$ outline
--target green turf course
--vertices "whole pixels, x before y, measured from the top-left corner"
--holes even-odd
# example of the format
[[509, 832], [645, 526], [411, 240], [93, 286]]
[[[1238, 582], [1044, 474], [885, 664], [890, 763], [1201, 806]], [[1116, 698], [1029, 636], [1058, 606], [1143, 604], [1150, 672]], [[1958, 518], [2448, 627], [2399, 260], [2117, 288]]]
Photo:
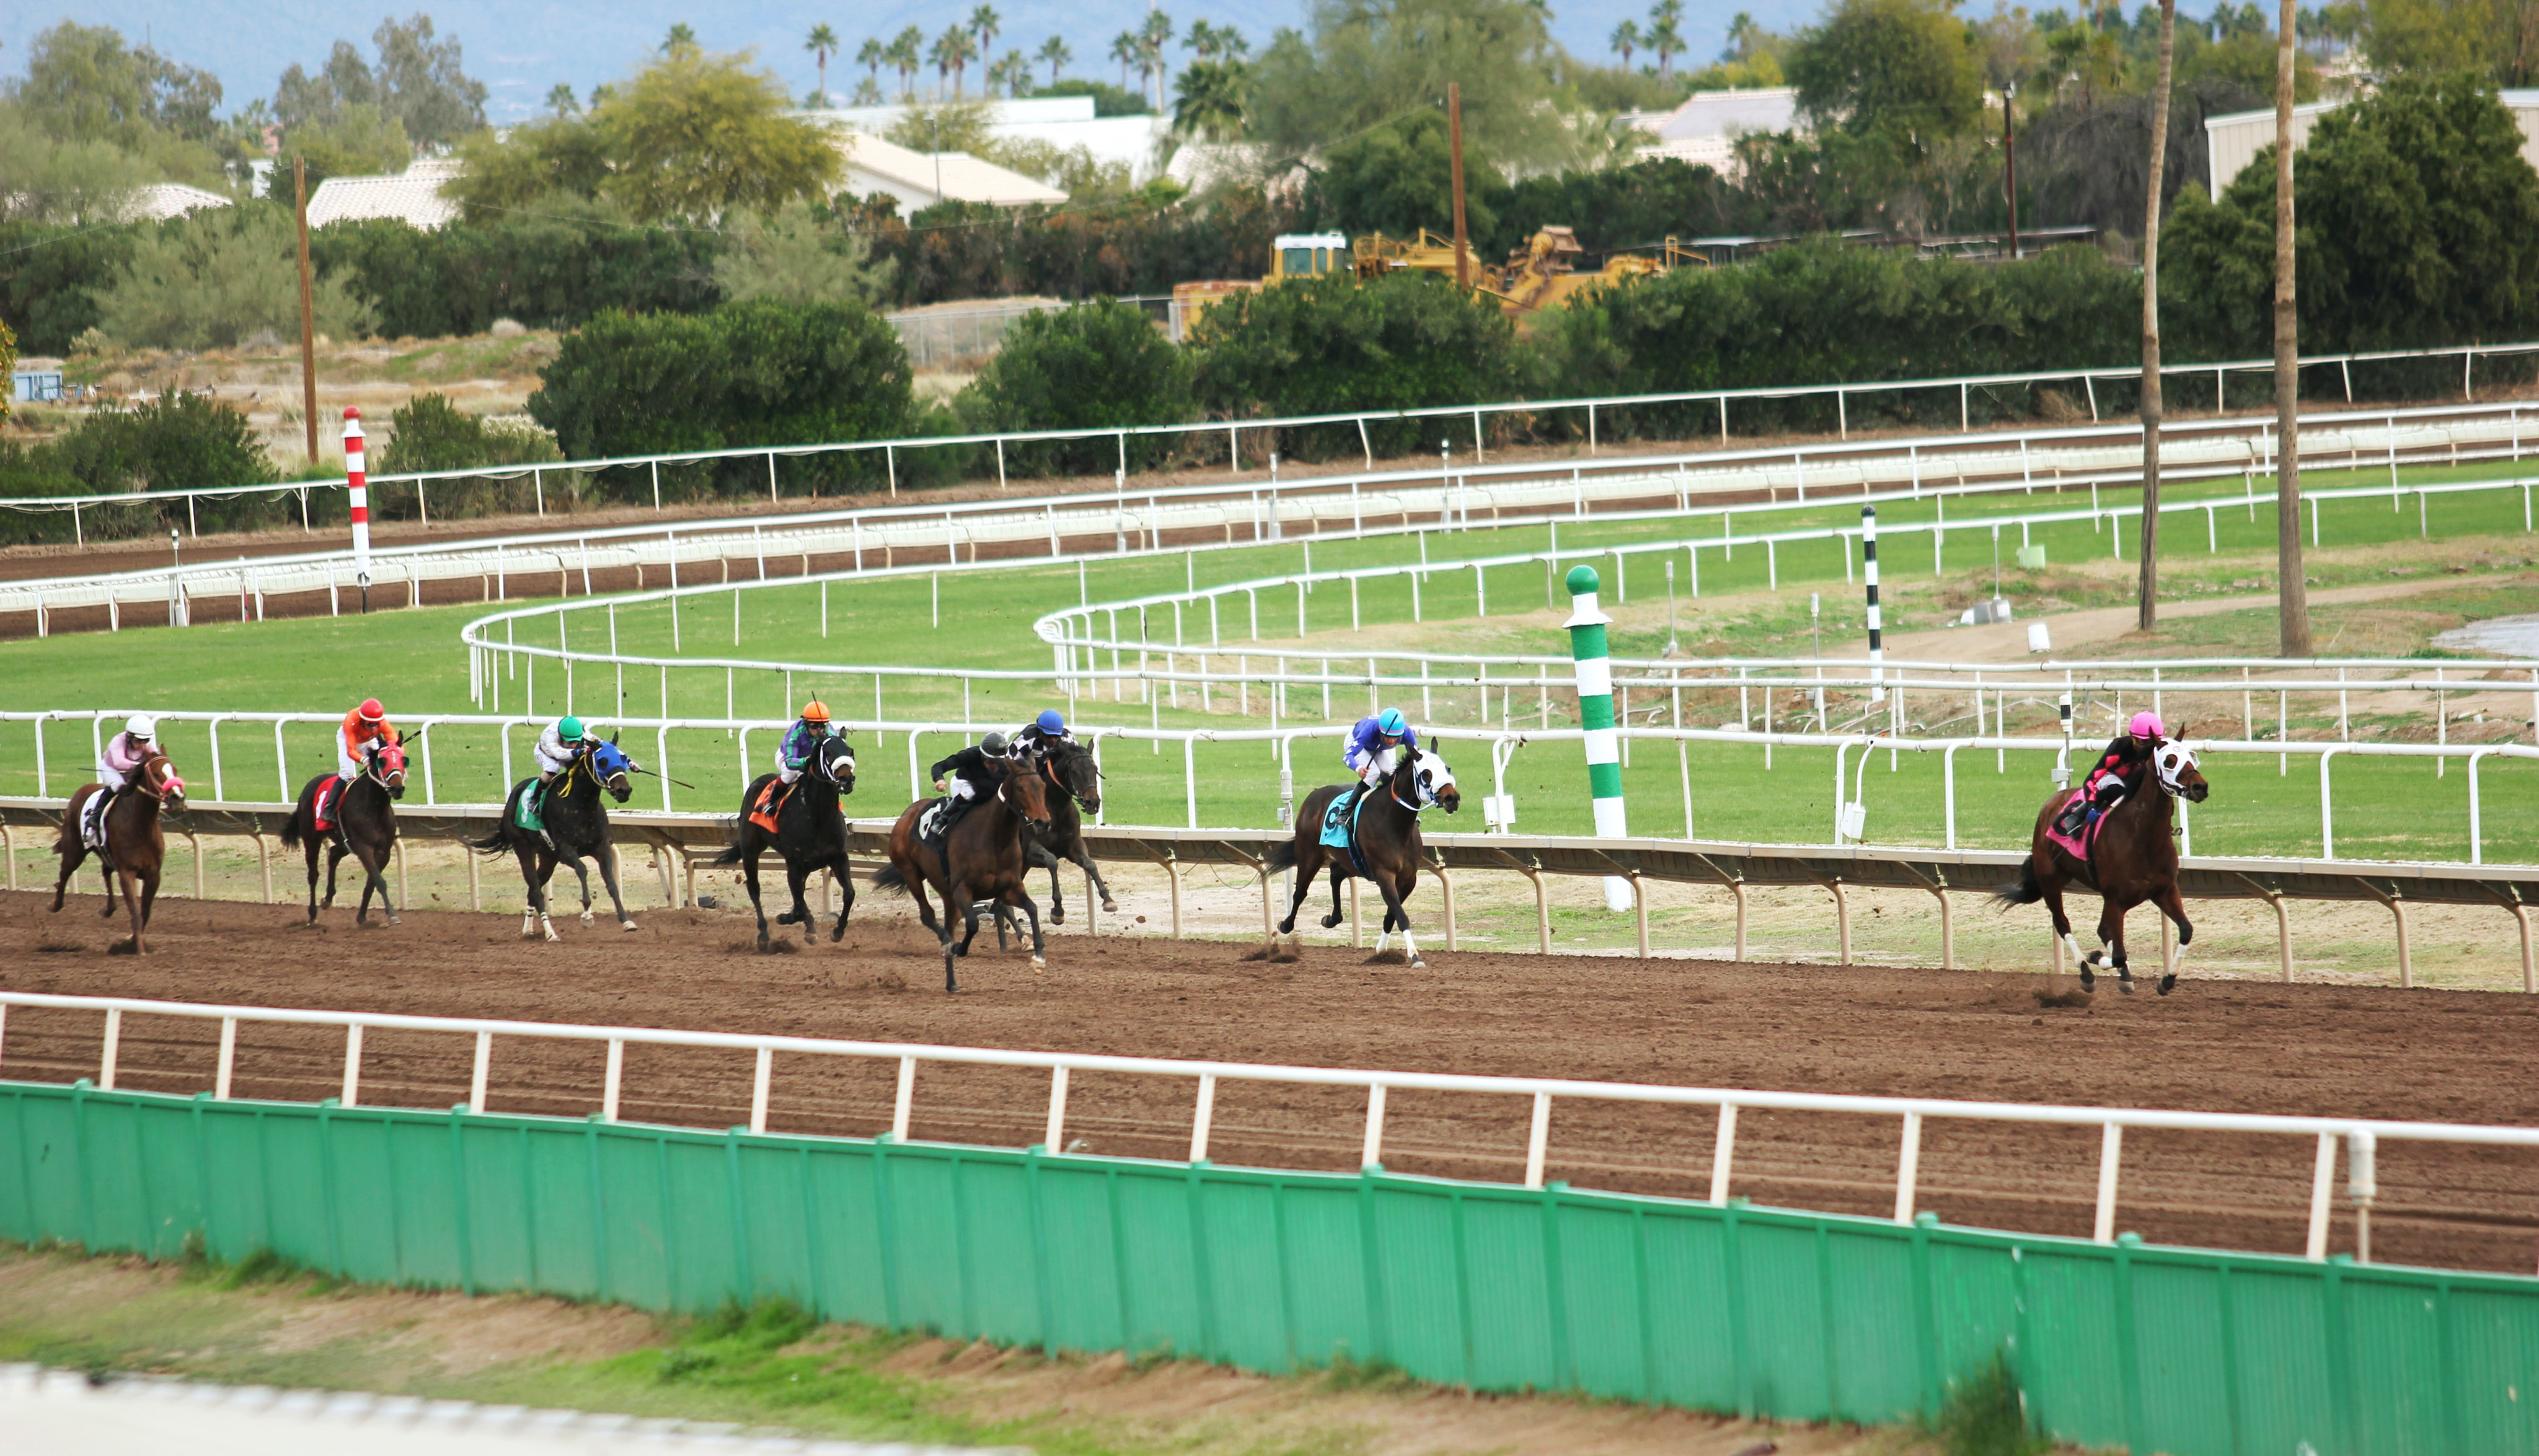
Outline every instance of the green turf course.
[[[461, 605], [350, 617], [76, 635], [0, 645], [0, 702], [27, 707], [327, 712], [376, 694], [406, 722], [434, 712], [471, 712], [458, 628], [485, 608]], [[1097, 563], [1081, 580], [1075, 566], [965, 569], [829, 587], [825, 640], [816, 583], [741, 591], [735, 650], [732, 595], [707, 594], [681, 604], [680, 644], [686, 655], [1048, 671], [1052, 656], [1028, 626], [1053, 606], [1268, 577], [1302, 567], [1301, 543]], [[1684, 773], [1701, 838], [1821, 842], [1831, 837], [1832, 750], [1728, 745], [1696, 745], [1681, 771], [1672, 745], [1639, 744], [1623, 777], [1635, 833], [1682, 834]], [[2347, 755], [2334, 766], [2339, 856], [2467, 858], [2465, 768]], [[2206, 854], [2318, 854], [2316, 761], [2296, 754], [2283, 774], [2272, 757], [2214, 758], [2215, 798], [2197, 812], [2196, 850]], [[844, 718], [872, 717], [872, 675], [806, 673], [794, 678], [698, 667], [665, 674], [670, 716], [782, 718], [816, 691]], [[2322, 537], [2332, 547], [2438, 536], [2520, 534], [2521, 494], [2500, 491], [2435, 499], [2421, 527], [2414, 498], [2328, 503]], [[2050, 754], [1958, 753], [1958, 844], [2007, 848], [2021, 844], [2048, 787]], [[1195, 750], [1200, 823], [1264, 826], [1275, 821], [1278, 764], [1266, 743], [1209, 743]], [[1872, 765], [1866, 793], [1871, 842], [1939, 844], [1944, 836], [1941, 755], [1906, 753]], [[1539, 741], [1516, 754], [1507, 781], [1527, 832], [1587, 833], [1590, 821], [1581, 748]], [[1046, 678], [978, 687], [965, 706], [959, 681], [890, 678], [881, 704], [888, 717], [1009, 726], [1056, 702]], [[730, 810], [745, 773], [763, 772], [775, 735], [724, 731], [681, 730], [668, 739], [668, 769], [700, 787], [673, 795], [679, 809]], [[1180, 748], [1113, 741], [1105, 750], [1111, 822], [1179, 823], [1186, 817]], [[2485, 858], [2525, 863], [2539, 857], [2539, 763], [2484, 764]], [[1987, 518], [2088, 506], [2088, 490], [2040, 488], [1949, 505], [1948, 574], [1989, 568]], [[434, 731], [434, 792], [442, 801], [494, 799], [506, 778], [497, 729], [449, 727]], [[1497, 619], [1545, 607], [1544, 568], [1526, 564], [1487, 572], [1491, 621], [1475, 623], [1474, 651], [1559, 653], [1557, 633], [1522, 631]], [[1160, 714], [1134, 701], [1078, 703], [1079, 725], [1266, 728], [1266, 689], [1252, 689], [1252, 720], [1237, 718], [1238, 693], [1219, 687], [1202, 714], [1194, 688]], [[1842, 651], [1859, 613], [1832, 543], [1800, 543], [1778, 553], [1781, 589], [1826, 591], [1828, 650]], [[911, 795], [907, 738], [858, 732], [863, 787], [849, 805], [860, 815], [895, 811]], [[235, 799], [281, 796], [270, 728], [225, 730], [221, 794]], [[1688, 520], [1562, 523], [1562, 554], [1715, 532], [1719, 515], [1694, 511]], [[1431, 563], [1546, 549], [1547, 528], [1429, 532]], [[2133, 531], [2084, 520], [2034, 530], [2056, 563], [2130, 551]], [[1892, 533], [1938, 509], [1931, 501], [1882, 506], [1890, 584], [1928, 570], [1929, 537]], [[499, 685], [504, 712], [552, 716], [565, 708], [560, 673], [523, 662]], [[1417, 561], [1421, 542], [1401, 537], [1314, 544], [1318, 571]], [[1702, 591], [1759, 591], [1766, 584], [1764, 551], [1701, 551]], [[670, 655], [669, 607], [650, 602], [615, 613], [620, 651]], [[1857, 506], [1838, 500], [1738, 518], [1739, 531], [1857, 524]], [[56, 724], [44, 739], [56, 795], [85, 778], [92, 738], [85, 724]], [[1428, 623], [1473, 617], [1474, 572], [1432, 574], [1420, 594]], [[32, 728], [0, 724], [0, 794], [35, 792]], [[2272, 550], [2272, 511], [2221, 510], [2213, 529], [2223, 552]], [[1256, 671], [1295, 642], [1294, 594], [1264, 592]], [[1407, 578], [1364, 583], [1359, 620], [1371, 629], [1411, 618]], [[2169, 516], [2165, 566], [2172, 580], [2194, 573], [2208, 543], [2200, 518]], [[287, 732], [291, 788], [331, 763], [328, 727], [311, 724]], [[200, 797], [212, 789], [205, 727], [172, 725], [168, 744]], [[1219, 603], [1212, 666], [1255, 646], [1243, 596]], [[604, 719], [619, 691], [614, 671], [576, 669], [571, 708]], [[1427, 723], [1469, 727], [1476, 711], [1469, 686], [1405, 704]], [[1297, 745], [1296, 793], [1340, 778], [1336, 740]], [[1348, 592], [1327, 584], [1309, 596], [1307, 628], [1327, 634], [1349, 626]], [[663, 673], [630, 669], [620, 712], [649, 718], [663, 710]], [[1734, 692], [1685, 695], [1687, 726], [1735, 719]], [[1490, 788], [1487, 752], [1467, 744], [1453, 756], [1470, 794]], [[575, 647], [602, 646], [605, 614], [578, 609], [567, 618]], [[1657, 562], [1638, 560], [1615, 597], [1663, 592]], [[1655, 656], [1662, 630], [1615, 633], [1616, 656]], [[2499, 477], [2501, 468], [2400, 472], [2405, 483]], [[1333, 722], [1342, 727], [1366, 709], [1361, 690], [1334, 689]], [[1321, 721], [1321, 693], [1298, 689], [1289, 728]], [[921, 735], [918, 768], [958, 747], [957, 733]], [[2170, 488], [2171, 501], [2238, 495], [2239, 482]], [[518, 622], [520, 641], [556, 642], [551, 616]], [[1211, 641], [1205, 608], [1184, 613], [1183, 641]], [[2387, 478], [2312, 471], [2313, 490]], [[528, 731], [514, 730], [511, 774], [526, 773]], [[662, 747], [646, 729], [629, 746], [652, 763]], [[658, 807], [659, 784], [647, 781], [636, 802]], [[1171, 639], [1169, 612], [1150, 617], [1149, 632]], [[1477, 808], [1445, 824], [1478, 832]], [[1543, 721], [1521, 692], [1519, 726]], [[1574, 716], [1554, 703], [1552, 726], [1574, 728]]]

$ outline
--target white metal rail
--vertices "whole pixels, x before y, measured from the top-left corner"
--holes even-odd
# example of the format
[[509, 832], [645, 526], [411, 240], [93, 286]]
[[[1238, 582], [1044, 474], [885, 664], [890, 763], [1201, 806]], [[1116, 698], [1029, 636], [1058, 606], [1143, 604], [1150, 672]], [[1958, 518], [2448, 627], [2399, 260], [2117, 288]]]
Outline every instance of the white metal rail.
[[928, 1064], [1047, 1071], [1051, 1079], [1042, 1148], [1063, 1157], [1069, 1075], [1077, 1072], [1166, 1077], [1195, 1082], [1189, 1161], [1207, 1159], [1218, 1084], [1235, 1081], [1364, 1089], [1366, 1100], [1359, 1164], [1381, 1166], [1389, 1089], [1525, 1098], [1531, 1106], [1523, 1185], [1540, 1189], [1551, 1162], [1549, 1137], [1555, 1099], [1716, 1108], [1718, 1124], [1707, 1187], [1708, 1201], [1723, 1205], [1731, 1195], [1740, 1109], [1837, 1114], [1898, 1120], [1900, 1127], [1892, 1214], [1899, 1223], [1914, 1219], [1923, 1126], [1933, 1119], [2101, 1130], [2092, 1237], [2102, 1244], [2115, 1240], [2125, 1132], [2225, 1133], [2310, 1140], [2314, 1149], [2304, 1257], [2326, 1258], [2338, 1142], [2348, 1144], [2361, 1208], [2368, 1209], [2368, 1161], [2378, 1140], [2490, 1147], [2539, 1147], [2539, 1128], [1793, 1092], [1560, 1079], [1336, 1069], [484, 1019], [293, 1009], [0, 992], [0, 1033], [9, 1006], [96, 1012], [103, 1018], [97, 1086], [115, 1089], [125, 1016], [160, 1016], [220, 1022], [220, 1039], [211, 1091], [218, 1101], [234, 1098], [240, 1026], [255, 1022], [340, 1029], [345, 1037], [339, 1104], [360, 1106], [364, 1033], [373, 1029], [471, 1037], [474, 1045], [466, 1108], [489, 1111], [495, 1038], [605, 1044], [606, 1064], [599, 1115], [607, 1123], [621, 1120], [625, 1048], [631, 1044], [746, 1052], [755, 1057], [748, 1126], [752, 1136], [768, 1133], [777, 1054], [887, 1061], [898, 1069], [889, 1139], [910, 1142], [919, 1068]]

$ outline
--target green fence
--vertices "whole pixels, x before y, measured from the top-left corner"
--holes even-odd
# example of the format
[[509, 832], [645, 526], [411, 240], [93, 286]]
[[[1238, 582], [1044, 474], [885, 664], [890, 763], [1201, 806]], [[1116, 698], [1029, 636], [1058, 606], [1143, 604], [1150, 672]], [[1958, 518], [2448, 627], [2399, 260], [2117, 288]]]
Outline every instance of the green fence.
[[1292, 1173], [925, 1144], [710, 1133], [590, 1122], [232, 1101], [0, 1081], [0, 1234], [172, 1257], [194, 1231], [223, 1259], [263, 1249], [357, 1280], [482, 1290], [537, 1290], [676, 1311], [781, 1294], [833, 1319], [1075, 1351], [1164, 1351], [1274, 1373], [1347, 1355], [1478, 1390], [1557, 1390], [1783, 1419], [1883, 1421], [1936, 1409], [1950, 1380], [2007, 1350], [2033, 1418], [2063, 1439], [2178, 1456], [2539, 1452], [2539, 1282], [2077, 1241], [1645, 1198], [1399, 1177]]

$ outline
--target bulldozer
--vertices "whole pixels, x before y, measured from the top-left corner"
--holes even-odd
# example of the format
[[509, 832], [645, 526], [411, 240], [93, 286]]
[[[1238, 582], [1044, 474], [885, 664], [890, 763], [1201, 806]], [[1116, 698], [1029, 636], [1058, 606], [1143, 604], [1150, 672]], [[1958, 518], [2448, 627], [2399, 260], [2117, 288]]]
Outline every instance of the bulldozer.
[[[1500, 267], [1471, 257], [1468, 265], [1469, 286], [1499, 301], [1503, 311], [1520, 321], [1545, 308], [1564, 305], [1585, 291], [1640, 277], [1661, 276], [1676, 266], [1708, 266], [1710, 259], [1668, 237], [1657, 254], [1615, 253], [1597, 272], [1578, 272], [1574, 261], [1585, 252], [1570, 227], [1543, 227]], [[1186, 330], [1208, 307], [1225, 298], [1295, 278], [1322, 276], [1347, 269], [1367, 281], [1401, 269], [1455, 275], [1456, 255], [1453, 243], [1422, 229], [1414, 240], [1394, 240], [1378, 232], [1351, 242], [1341, 234], [1282, 235], [1273, 241], [1270, 274], [1259, 280], [1201, 280], [1175, 285], [1174, 294], [1179, 330]]]

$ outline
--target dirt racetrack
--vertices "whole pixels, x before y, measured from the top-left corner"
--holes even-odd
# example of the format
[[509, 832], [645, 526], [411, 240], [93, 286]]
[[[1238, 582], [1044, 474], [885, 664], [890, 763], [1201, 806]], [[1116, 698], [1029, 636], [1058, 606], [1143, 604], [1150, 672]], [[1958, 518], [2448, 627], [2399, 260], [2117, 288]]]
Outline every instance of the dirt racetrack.
[[[1364, 952], [1311, 943], [1292, 964], [1246, 959], [1244, 945], [1149, 936], [1055, 939], [1046, 976], [983, 938], [955, 999], [941, 994], [938, 957], [900, 900], [862, 899], [844, 943], [759, 955], [745, 914], [691, 910], [643, 914], [640, 935], [560, 922], [562, 944], [522, 943], [508, 917], [409, 910], [401, 926], [357, 931], [341, 908], [311, 931], [292, 908], [163, 899], [147, 958], [106, 955], [122, 925], [100, 920], [94, 890], [54, 916], [35, 893], [0, 895], [0, 987], [20, 991], [1337, 1066], [1768, 1088], [2518, 1124], [2539, 1123], [2539, 999], [2491, 993], [2190, 980], [2170, 999], [2101, 992], [2086, 1005], [2045, 1005], [2045, 977], [1982, 973], [1434, 951], [1428, 969], [1363, 964]], [[2119, 1225], [2155, 1241], [2299, 1253], [2314, 1146], [2307, 1139], [2136, 1133], [2127, 1137]], [[2539, 1151], [2382, 1143], [2372, 1252], [2384, 1261], [2530, 1273], [2539, 1247]], [[1954, 1222], [2087, 1236], [2099, 1147], [2096, 1131], [1940, 1123], [1926, 1129], [1918, 1206]], [[1894, 1119], [1747, 1112], [1740, 1122], [1735, 1190], [1757, 1203], [1882, 1215], [1892, 1212]], [[1705, 1197], [1715, 1122], [1711, 1112], [1560, 1101], [1551, 1125], [1549, 1177], [1588, 1187]], [[1221, 1163], [1340, 1170], [1354, 1165], [1363, 1125], [1362, 1093], [1229, 1082], [1220, 1089], [1210, 1155]], [[1394, 1092], [1383, 1160], [1394, 1170], [1514, 1182], [1522, 1175], [1525, 1099]], [[1048, 1100], [1045, 1075], [926, 1066], [916, 1083], [915, 1136], [1011, 1146], [1041, 1139]], [[1193, 1085], [1184, 1079], [1077, 1075], [1065, 1133], [1078, 1151], [1172, 1158], [1186, 1156]], [[749, 1054], [629, 1047], [622, 1115], [632, 1120], [720, 1128], [747, 1120]], [[864, 1136], [888, 1127], [894, 1067], [793, 1056], [775, 1062], [772, 1129]], [[498, 1040], [487, 1102], [495, 1110], [583, 1116], [599, 1106], [600, 1046]], [[465, 1098], [472, 1045], [462, 1036], [371, 1032], [362, 1069], [362, 1101], [441, 1109]], [[340, 1090], [341, 1034], [251, 1023], [240, 1028], [237, 1094], [309, 1101]], [[211, 1086], [218, 1023], [131, 1017], [121, 1031], [120, 1085], [190, 1093]], [[0, 1076], [49, 1080], [96, 1075], [102, 1017], [20, 1008], [8, 1015]], [[2353, 1247], [2341, 1173], [2334, 1249]]]

